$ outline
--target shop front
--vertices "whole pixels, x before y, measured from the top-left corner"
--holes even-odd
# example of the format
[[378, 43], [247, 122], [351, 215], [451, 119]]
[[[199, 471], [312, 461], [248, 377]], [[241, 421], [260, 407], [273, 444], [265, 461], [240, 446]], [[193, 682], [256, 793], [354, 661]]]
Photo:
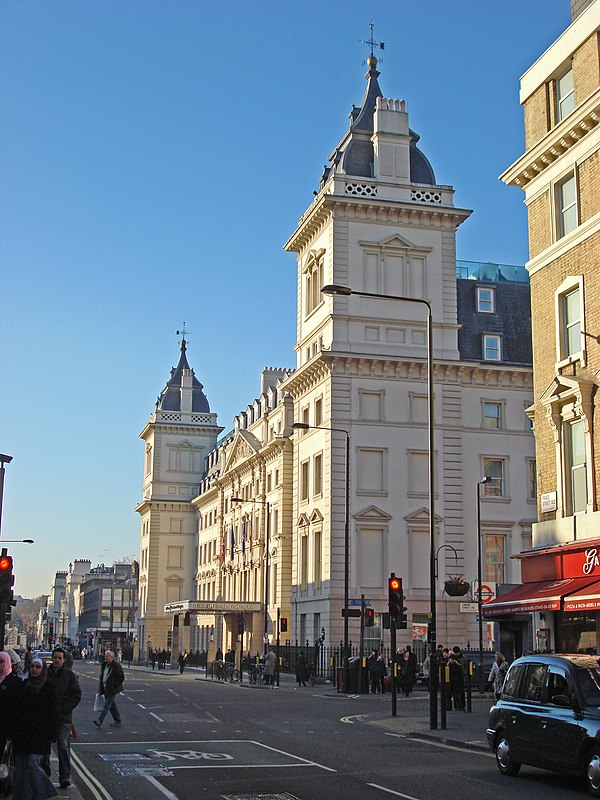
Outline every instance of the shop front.
[[587, 540], [520, 553], [522, 584], [498, 596], [484, 607], [484, 619], [499, 623], [501, 631], [514, 631], [520, 625], [522, 629], [522, 650], [530, 649], [541, 652], [556, 652], [569, 653], [584, 652], [596, 654], [599, 648], [600, 636], [600, 540]]

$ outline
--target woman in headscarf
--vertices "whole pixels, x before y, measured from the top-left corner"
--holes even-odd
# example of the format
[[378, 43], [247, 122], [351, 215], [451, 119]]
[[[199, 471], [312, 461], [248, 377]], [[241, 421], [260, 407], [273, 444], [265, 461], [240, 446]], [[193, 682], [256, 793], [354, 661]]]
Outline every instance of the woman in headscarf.
[[46, 681], [46, 669], [41, 659], [35, 657], [31, 662], [27, 680], [17, 687], [16, 699], [18, 703], [20, 724], [15, 726], [12, 734], [15, 762], [13, 800], [46, 800], [59, 794], [44, 770], [42, 764], [43, 757], [50, 754], [51, 742], [56, 738], [57, 720], [56, 688]]
[[[6, 651], [0, 651], [0, 760], [4, 753], [7, 742], [11, 737], [11, 722], [15, 719], [14, 711], [15, 691], [20, 682], [19, 678], [15, 675], [12, 669], [12, 664], [10, 656]], [[0, 795], [9, 795], [12, 789], [9, 776], [5, 779], [0, 780]]]

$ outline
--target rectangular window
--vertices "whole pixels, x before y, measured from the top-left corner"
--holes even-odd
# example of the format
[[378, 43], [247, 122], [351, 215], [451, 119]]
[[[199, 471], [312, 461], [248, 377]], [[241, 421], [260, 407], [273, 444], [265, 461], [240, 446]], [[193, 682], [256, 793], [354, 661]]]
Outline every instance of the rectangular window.
[[360, 585], [381, 592], [384, 578], [383, 574], [384, 558], [384, 532], [380, 529], [371, 529], [364, 528], [360, 529], [359, 542]]
[[301, 566], [300, 585], [301, 591], [306, 592], [308, 587], [308, 536], [304, 534], [301, 538], [301, 559], [300, 568]]
[[357, 451], [358, 455], [357, 463], [358, 473], [358, 491], [367, 492], [385, 492], [385, 450], [365, 449], [362, 448]]
[[483, 484], [484, 494], [487, 497], [501, 497], [505, 496], [505, 481], [504, 470], [505, 464], [502, 459], [485, 458], [483, 462], [484, 470], [484, 476], [492, 479]]
[[579, 286], [573, 290], [563, 295], [561, 299], [562, 309], [562, 358], [567, 358], [581, 351], [581, 301]]
[[271, 492], [272, 488], [272, 474], [270, 471], [267, 475], [267, 492]]
[[[306, 407], [302, 409], [301, 418], [301, 422], [304, 424], [309, 425], [309, 408], [307, 405]], [[306, 429], [303, 433], [307, 433]]]
[[167, 568], [172, 569], [180, 569], [182, 566], [182, 554], [183, 548], [179, 547], [173, 547], [169, 546], [167, 549]]
[[572, 514], [585, 512], [587, 504], [587, 467], [584, 424], [583, 420], [577, 420], [567, 424], [567, 467], [568, 471], [567, 478], [570, 482], [569, 488], [570, 492], [570, 510]]
[[316, 427], [322, 425], [323, 419], [323, 403], [322, 398], [318, 398], [320, 399], [315, 400], [314, 409], [314, 423]]
[[487, 429], [501, 429], [501, 403], [483, 403], [483, 427]]
[[501, 340], [500, 335], [484, 334], [483, 339], [483, 357], [485, 360], [496, 361], [501, 361]]
[[555, 83], [556, 89], [556, 104], [558, 121], [562, 121], [574, 110], [575, 104], [574, 92], [573, 75], [572, 69], [570, 67], [562, 76], [557, 79]]
[[323, 285], [323, 258], [313, 258], [311, 263], [308, 267], [305, 274], [305, 304], [307, 317], [322, 301], [321, 288]]
[[322, 481], [323, 477], [322, 472], [322, 462], [323, 458], [322, 454], [319, 454], [314, 457], [313, 464], [313, 491], [314, 495], [322, 495]]
[[429, 459], [428, 452], [424, 451], [408, 451], [407, 488], [409, 496], [426, 496], [429, 486]]
[[501, 534], [485, 534], [485, 579], [492, 582], [503, 583], [505, 570], [505, 536]]
[[322, 582], [322, 532], [319, 530], [314, 532], [314, 538], [313, 542], [314, 546], [314, 552], [313, 556], [314, 560], [314, 573], [313, 580], [315, 589], [320, 589]]
[[528, 474], [528, 499], [533, 500], [537, 499], [537, 474], [536, 461], [533, 459], [529, 459], [527, 462]]
[[359, 414], [361, 419], [372, 421], [381, 421], [383, 418], [382, 408], [383, 404], [383, 396], [382, 392], [374, 392], [359, 390]]
[[495, 313], [495, 291], [493, 288], [481, 287], [477, 287], [477, 311], [481, 313]]
[[300, 485], [300, 497], [301, 501], [307, 501], [309, 498], [309, 463], [310, 462], [306, 461], [301, 464]]
[[576, 228], [578, 223], [577, 218], [578, 214], [577, 207], [576, 189], [575, 176], [572, 174], [556, 186], [557, 219], [558, 225], [558, 238], [563, 237]]

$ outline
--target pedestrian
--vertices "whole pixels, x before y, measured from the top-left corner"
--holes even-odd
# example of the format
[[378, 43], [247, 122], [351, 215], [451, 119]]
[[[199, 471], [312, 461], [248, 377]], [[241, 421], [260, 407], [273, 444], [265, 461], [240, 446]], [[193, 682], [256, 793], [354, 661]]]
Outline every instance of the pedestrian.
[[[16, 711], [15, 704], [15, 693], [20, 683], [19, 679], [13, 672], [10, 657], [7, 652], [3, 651], [0, 654], [0, 760], [3, 756], [11, 731], [11, 724], [15, 718]], [[4, 781], [0, 781], [0, 795], [7, 796], [11, 794], [12, 786], [9, 775]]]
[[[71, 771], [70, 750], [70, 737], [73, 711], [81, 701], [81, 690], [77, 676], [66, 663], [66, 653], [62, 647], [55, 647], [52, 653], [52, 663], [47, 672], [47, 682], [56, 689], [57, 715], [56, 746], [59, 765], [59, 780], [61, 788], [67, 788], [70, 784]], [[44, 765], [48, 774], [50, 767], [49, 758], [44, 759]]]
[[21, 668], [21, 661], [20, 657], [15, 650], [10, 648], [6, 648], [5, 651], [9, 655], [11, 663], [12, 671], [20, 680], [25, 680], [25, 675]]
[[488, 679], [492, 686], [496, 700], [499, 700], [501, 695], [503, 685], [508, 669], [508, 664], [504, 656], [501, 652], [495, 652], [495, 660], [492, 666]]
[[303, 653], [299, 653], [296, 665], [296, 680], [299, 687], [302, 686], [306, 687], [306, 681], [308, 677], [308, 671], [306, 659]]
[[369, 676], [370, 690], [373, 694], [377, 693], [379, 682], [378, 651], [373, 647], [371, 654], [367, 660], [367, 668]]
[[465, 689], [466, 681], [469, 665], [468, 659], [464, 655], [459, 646], [454, 646], [449, 656], [454, 656], [455, 660], [461, 668], [463, 673], [462, 688], [462, 699], [461, 708], [464, 709], [466, 704], [465, 699]]
[[155, 669], [156, 661], [156, 652], [154, 649], [150, 649], [150, 658], [152, 669], [153, 670]]
[[178, 662], [180, 674], [183, 674], [187, 658], [187, 655], [182, 652], [180, 652], [177, 662]]
[[414, 655], [407, 649], [404, 653], [402, 661], [400, 665], [400, 672], [399, 681], [401, 693], [403, 694], [408, 698], [414, 686], [416, 679], [416, 671]]
[[115, 659], [114, 651], [108, 650], [105, 653], [105, 658], [104, 662], [101, 666], [98, 689], [98, 693], [105, 696], [104, 706], [98, 718], [92, 721], [99, 729], [110, 710], [113, 721], [110, 727], [122, 727], [122, 721], [120, 713], [115, 701], [117, 694], [123, 690], [124, 676], [123, 668]]
[[450, 676], [450, 683], [449, 687], [450, 691], [448, 710], [454, 707], [454, 710], [465, 711], [465, 695], [464, 672], [454, 652], [450, 654], [448, 663]]
[[387, 670], [383, 654], [379, 653], [377, 660], [377, 677], [381, 693], [385, 693], [385, 679], [387, 675]]
[[29, 669], [29, 666], [33, 658], [32, 646], [28, 646], [24, 658], [24, 673], [27, 674]]
[[276, 656], [273, 651], [269, 651], [265, 654], [264, 663], [264, 673], [265, 685], [270, 685], [268, 686], [274, 687], [274, 681], [276, 661]]
[[15, 699], [15, 707], [18, 711], [18, 724], [13, 724], [11, 734], [15, 764], [14, 773], [13, 800], [46, 800], [58, 794], [43, 766], [44, 757], [49, 758], [51, 743], [56, 736], [57, 724], [57, 690], [47, 679], [47, 673], [41, 658], [32, 658], [27, 679], [17, 684]]

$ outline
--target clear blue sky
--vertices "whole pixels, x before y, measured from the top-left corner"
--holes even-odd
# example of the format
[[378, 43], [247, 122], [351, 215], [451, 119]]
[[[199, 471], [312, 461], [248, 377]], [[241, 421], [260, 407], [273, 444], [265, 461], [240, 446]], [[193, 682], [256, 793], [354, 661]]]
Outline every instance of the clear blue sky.
[[521, 192], [505, 187], [496, 177], [523, 152], [523, 122], [518, 97], [518, 78], [570, 23], [569, 0], [373, 0], [272, 0], [205, 2], [201, 0], [2, 0], [0, 7], [0, 451], [15, 456], [6, 473], [2, 538], [34, 538], [36, 545], [13, 545], [18, 592], [31, 597], [48, 591], [53, 574], [77, 557], [108, 563], [139, 552], [139, 522], [133, 510], [141, 495], [143, 447], [138, 437], [179, 354], [176, 332], [184, 320], [190, 332], [188, 356], [222, 425], [230, 429], [233, 416], [257, 396], [259, 372], [264, 365], [294, 366], [296, 259], [281, 250], [318, 183], [326, 159], [347, 128], [350, 108], [362, 99], [370, 16], [375, 20], [375, 37], [386, 42], [380, 82], [384, 95], [407, 99], [411, 123], [440, 183], [456, 187], [455, 203], [475, 211], [458, 233], [458, 258], [523, 264], [527, 258], [526, 215]]

